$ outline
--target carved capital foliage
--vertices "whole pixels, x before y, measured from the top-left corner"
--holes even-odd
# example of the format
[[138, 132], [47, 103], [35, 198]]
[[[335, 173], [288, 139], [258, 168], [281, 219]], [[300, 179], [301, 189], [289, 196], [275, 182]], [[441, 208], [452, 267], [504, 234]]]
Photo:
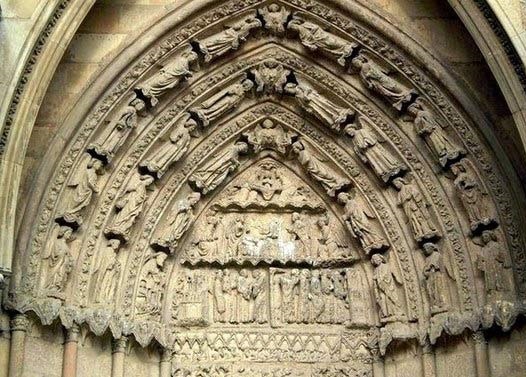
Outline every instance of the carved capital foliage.
[[[109, 329], [116, 340], [116, 353], [131, 334], [144, 348], [153, 340], [173, 351], [174, 376], [185, 375], [187, 368], [238, 372], [231, 364], [237, 357], [249, 361], [291, 360], [320, 362], [307, 376], [370, 375], [370, 366], [393, 340], [418, 339], [422, 344], [435, 343], [442, 333], [455, 334], [497, 324], [507, 331], [524, 308], [517, 303], [524, 281], [524, 256], [500, 170], [493, 166], [495, 158], [482, 144], [472, 124], [444, 93], [389, 41], [320, 2], [297, 0], [271, 2], [223, 1], [153, 45], [116, 80], [114, 87], [85, 119], [51, 180], [37, 219], [21, 285], [16, 289], [14, 304], [24, 311], [33, 310], [46, 325], [58, 317], [67, 329], [84, 323], [99, 337]], [[187, 365], [196, 358], [214, 365]], [[261, 375], [257, 368], [246, 375]]]

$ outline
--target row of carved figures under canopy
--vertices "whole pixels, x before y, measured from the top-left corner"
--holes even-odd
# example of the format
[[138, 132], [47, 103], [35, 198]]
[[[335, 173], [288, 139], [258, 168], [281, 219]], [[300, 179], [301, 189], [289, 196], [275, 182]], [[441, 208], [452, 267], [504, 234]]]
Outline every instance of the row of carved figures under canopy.
[[[138, 223], [173, 171], [231, 114], [242, 108], [245, 100], [274, 96], [302, 110], [309, 124], [319, 124], [325, 136], [341, 142], [385, 198], [397, 198], [392, 210], [405, 226], [409, 246], [422, 250], [417, 267], [431, 316], [449, 311], [454, 298], [451, 291], [458, 276], [443, 223], [443, 210], [436, 207], [419, 174], [419, 167], [389, 139], [369, 114], [354, 108], [345, 98], [277, 59], [267, 59], [233, 76], [221, 87], [212, 87], [169, 120], [158, 140], [154, 139], [130, 176], [111, 198], [113, 209], [100, 228], [103, 235], [92, 261], [78, 262], [80, 240], [89, 229], [91, 208], [111, 183], [125, 145], [146, 130], [166, 94], [192, 84], [192, 74], [230, 52], [238, 50], [256, 29], [264, 29], [279, 37], [297, 36], [305, 47], [335, 60], [344, 74], [357, 77], [362, 86], [387, 102], [419, 138], [411, 143], [425, 146], [427, 159], [432, 159], [454, 191], [468, 225], [462, 225], [470, 239], [469, 250], [478, 250], [478, 254], [469, 256], [481, 277], [489, 304], [512, 299], [514, 285], [510, 269], [511, 263], [492, 197], [476, 163], [439, 109], [397, 71], [359, 43], [352, 41], [336, 28], [326, 28], [320, 20], [277, 3], [240, 15], [217, 34], [204, 31], [191, 42], [179, 47], [162, 68], [137, 84], [130, 100], [115, 109], [94, 134], [67, 179], [41, 259], [40, 290], [53, 299], [65, 300], [75, 272], [88, 276], [89, 304], [112, 307], [126, 277], [127, 255], [135, 241]], [[293, 284], [290, 309], [303, 304], [306, 283], [327, 276], [333, 287], [323, 305], [335, 307], [332, 319], [341, 325], [353, 319], [348, 298], [353, 297], [348, 270], [359, 260], [368, 262], [370, 284], [363, 288], [372, 299], [381, 323], [416, 319], [407, 314], [407, 283], [392, 232], [364, 192], [325, 148], [277, 117], [268, 116], [223, 144], [205, 159], [196, 162], [180, 195], [174, 195], [173, 204], [152, 229], [148, 247], [137, 273], [138, 282], [133, 301], [133, 312], [137, 319], [158, 321], [166, 301], [170, 266], [175, 262], [195, 266], [238, 266], [238, 270], [219, 269], [213, 277], [250, 281], [250, 292], [238, 292], [250, 310], [236, 309], [235, 320], [217, 310], [217, 303], [211, 297], [217, 285], [208, 281], [207, 302], [198, 313], [208, 312], [208, 320], [221, 317], [225, 323], [272, 321], [270, 312], [280, 317], [280, 323], [331, 323], [314, 317], [316, 300], [309, 299], [308, 320], [273, 308], [267, 299], [264, 316], [256, 310], [257, 282], [263, 275], [278, 294], [267, 290], [267, 296], [284, 296], [284, 287]], [[264, 157], [254, 168], [242, 171], [250, 160]], [[273, 266], [257, 275], [262, 264]], [[190, 305], [188, 310], [195, 316], [197, 310]], [[300, 265], [287, 270], [287, 263]], [[293, 168], [303, 178], [294, 177]]]

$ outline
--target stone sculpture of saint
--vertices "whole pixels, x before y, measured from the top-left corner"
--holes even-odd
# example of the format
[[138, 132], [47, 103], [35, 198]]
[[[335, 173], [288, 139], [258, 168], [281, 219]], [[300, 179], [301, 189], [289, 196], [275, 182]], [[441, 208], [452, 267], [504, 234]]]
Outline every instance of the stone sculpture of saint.
[[352, 60], [353, 66], [359, 70], [361, 78], [368, 88], [378, 93], [390, 101], [393, 107], [398, 110], [401, 111], [404, 105], [410, 103], [412, 99], [416, 94], [415, 90], [406, 87], [391, 77], [387, 75], [381, 67], [368, 58], [363, 55], [359, 55]]
[[291, 13], [286, 8], [275, 3], [269, 5], [259, 9], [258, 10], [259, 15], [263, 18], [264, 22], [264, 27], [269, 30], [273, 33], [277, 35], [282, 36], [285, 32], [285, 26]]
[[292, 271], [285, 273], [280, 276], [278, 281], [281, 292], [281, 308], [283, 317], [283, 321], [287, 323], [295, 323], [297, 319], [295, 300], [297, 295], [297, 286], [299, 282], [299, 269], [293, 269]]
[[371, 259], [371, 261], [374, 267], [373, 277], [374, 287], [374, 295], [380, 311], [380, 318], [385, 321], [399, 319], [403, 314], [403, 309], [400, 301], [397, 284], [402, 284], [401, 280], [388, 263], [386, 258], [380, 254], [374, 254]]
[[454, 141], [450, 139], [438, 121], [436, 117], [420, 97], [408, 107], [408, 111], [414, 118], [414, 124], [416, 132], [425, 142], [428, 147], [436, 156], [441, 166], [446, 167], [451, 163], [456, 161], [467, 152]]
[[124, 143], [131, 133], [138, 125], [139, 113], [145, 110], [146, 106], [143, 100], [135, 98], [122, 110], [118, 119], [109, 123], [109, 124], [101, 134], [96, 141], [92, 143], [88, 146], [88, 150], [99, 156], [108, 162], [114, 157], [118, 150]]
[[168, 227], [165, 228], [158, 239], [154, 243], [155, 246], [168, 249], [170, 253], [174, 253], [178, 246], [180, 240], [189, 229], [194, 219], [194, 215], [193, 211], [194, 207], [199, 201], [201, 197], [200, 193], [192, 192], [194, 193], [189, 194], [187, 198], [179, 201], [176, 206], [175, 211]]
[[297, 258], [302, 259], [309, 259], [311, 256], [311, 250], [312, 246], [309, 226], [305, 222], [300, 214], [296, 212], [294, 212], [291, 217], [291, 225], [287, 230], [291, 235], [295, 243], [296, 248], [295, 253]]
[[421, 242], [434, 239], [440, 237], [440, 233], [437, 228], [427, 208], [428, 204], [417, 185], [402, 178], [395, 178], [392, 182], [395, 188], [399, 191], [398, 196], [398, 205], [402, 207], [411, 227], [412, 232], [417, 242], [421, 243]]
[[320, 50], [328, 54], [337, 58], [338, 63], [342, 66], [346, 66], [348, 59], [352, 56], [354, 51], [358, 46], [356, 43], [348, 41], [336, 35], [323, 30], [320, 26], [314, 23], [307, 21], [299, 15], [294, 15], [292, 20], [288, 24], [288, 29], [296, 31], [298, 33], [303, 45], [313, 51]]
[[230, 25], [227, 25], [225, 30], [201, 40], [197, 40], [200, 52], [204, 54], [204, 58], [205, 62], [209, 62], [215, 58], [220, 56], [232, 50], [237, 50], [242, 42], [246, 40], [251, 30], [262, 26], [261, 21], [256, 16], [255, 12], [246, 16], [241, 20]]
[[43, 286], [47, 294], [58, 298], [62, 298], [62, 294], [74, 265], [74, 260], [71, 252], [70, 243], [73, 239], [73, 229], [68, 226], [57, 226], [57, 230], [56, 237], [48, 247], [42, 259], [46, 262]]
[[481, 235], [482, 249], [477, 259], [476, 263], [479, 270], [483, 272], [484, 276], [484, 281], [486, 292], [492, 297], [497, 299], [503, 297], [497, 297], [498, 294], [501, 294], [509, 290], [509, 285], [506, 270], [511, 267], [505, 251], [502, 246], [498, 241], [497, 235], [492, 230], [484, 230]]
[[160, 313], [162, 302], [163, 289], [165, 284], [165, 280], [164, 265], [168, 255], [162, 252], [157, 252], [159, 253], [152, 254], [145, 262], [141, 270], [138, 290], [136, 300], [136, 314], [140, 316], [154, 316]]
[[452, 276], [447, 264], [444, 262], [444, 258], [440, 252], [438, 246], [433, 243], [425, 243], [422, 247], [425, 257], [423, 273], [425, 281], [425, 285], [429, 300], [431, 312], [434, 314], [442, 312], [447, 309], [447, 303], [448, 291], [447, 278], [446, 274]]
[[464, 159], [451, 166], [451, 170], [456, 177], [454, 183], [468, 216], [470, 223], [470, 230], [474, 233], [498, 224], [487, 193], [483, 190], [482, 185], [473, 172], [469, 172], [466, 165], [467, 160]]
[[215, 310], [214, 315], [214, 321], [219, 323], [223, 323], [226, 319], [225, 315], [226, 311], [226, 303], [224, 295], [223, 284], [224, 278], [224, 274], [223, 270], [217, 270], [215, 273], [212, 292], [214, 300], [214, 306]]
[[307, 149], [305, 145], [302, 141], [296, 141], [292, 146], [292, 150], [297, 156], [299, 162], [313, 178], [321, 184], [326, 191], [328, 195], [334, 197], [337, 191], [349, 185], [350, 182], [346, 179], [339, 176], [328, 167], [321, 159], [314, 155], [311, 150]]
[[174, 128], [170, 133], [169, 140], [165, 142], [158, 148], [157, 148], [149, 158], [140, 164], [140, 166], [146, 168], [150, 173], [155, 173], [158, 178], [162, 177], [171, 165], [182, 158], [186, 153], [192, 137], [195, 136], [195, 132], [197, 128], [197, 124], [193, 119], [189, 119], [189, 115], [185, 115], [178, 120]]
[[319, 270], [312, 270], [309, 288], [310, 289], [309, 293], [311, 312], [311, 323], [320, 323], [323, 314], [325, 309], [325, 303], [324, 296], [322, 292], [320, 276]]
[[149, 98], [152, 106], [156, 106], [158, 102], [158, 97], [162, 95], [167, 91], [174, 88], [182, 81], [192, 76], [190, 65], [198, 59], [198, 55], [190, 49], [188, 49], [178, 56], [171, 62], [165, 66], [156, 74], [137, 87], [145, 97]]
[[59, 217], [63, 219], [66, 223], [80, 225], [82, 221], [81, 211], [90, 204], [93, 194], [99, 192], [99, 177], [103, 172], [103, 164], [100, 160], [90, 157], [86, 165], [82, 167], [77, 171], [67, 185], [74, 189], [72, 196], [67, 198], [66, 199], [63, 212]]
[[121, 242], [117, 239], [109, 239], [105, 247], [101, 250], [101, 254], [95, 266], [92, 277], [93, 282], [94, 282], [92, 295], [95, 303], [109, 303], [113, 302], [115, 292], [120, 274], [121, 268], [120, 262], [118, 260], [117, 255]]
[[304, 84], [298, 84], [288, 83], [285, 87], [285, 92], [289, 94], [294, 95], [304, 110], [311, 114], [335, 131], [340, 131], [341, 126], [345, 124], [349, 118], [353, 117], [355, 113], [352, 109], [339, 106], [312, 88]]
[[320, 245], [318, 254], [318, 258], [323, 259], [336, 259], [346, 257], [348, 257], [350, 252], [348, 242], [346, 242], [345, 238], [334, 224], [331, 224], [329, 215], [326, 212], [317, 222], [320, 233], [319, 241]]
[[389, 248], [389, 244], [383, 236], [381, 231], [378, 226], [371, 221], [377, 217], [363, 205], [357, 202], [355, 198], [350, 194], [346, 192], [343, 192], [338, 195], [338, 202], [344, 206], [344, 211], [343, 218], [352, 236], [357, 239], [366, 253], [369, 254], [374, 251], [384, 250]]
[[252, 89], [254, 85], [252, 81], [245, 78], [242, 82], [236, 83], [222, 90], [208, 99], [204, 101], [199, 105], [190, 109], [190, 111], [194, 116], [198, 118], [201, 123], [204, 127], [208, 126], [210, 123], [234, 108], [243, 100], [248, 92]]
[[265, 323], [267, 320], [267, 313], [266, 308], [267, 296], [266, 294], [267, 286], [265, 274], [260, 270], [254, 270], [252, 273], [253, 280], [252, 291], [252, 297], [254, 301], [254, 308], [253, 317], [255, 322], [259, 324]]
[[248, 152], [248, 144], [241, 142], [236, 142], [232, 147], [212, 157], [210, 163], [192, 174], [189, 179], [192, 184], [205, 195], [216, 188], [226, 179], [228, 175], [235, 171], [239, 165], [239, 156]]
[[252, 287], [250, 282], [251, 278], [251, 275], [247, 269], [242, 269], [239, 273], [237, 287], [238, 294], [237, 295], [237, 309], [238, 313], [237, 318], [240, 323], [248, 323], [252, 321], [250, 310], [250, 302], [252, 298]]
[[342, 271], [334, 270], [332, 273], [333, 291], [334, 299], [334, 323], [343, 323], [349, 319], [349, 312], [347, 300], [347, 296], [348, 292], [346, 284], [346, 280], [345, 275], [340, 272]]
[[114, 236], [123, 240], [124, 241], [128, 241], [131, 228], [142, 211], [145, 202], [147, 198], [147, 193], [148, 187], [153, 183], [154, 178], [148, 175], [140, 175], [139, 178], [130, 183], [126, 190], [117, 201], [115, 207], [118, 211], [112, 221], [105, 229], [105, 234], [110, 237]]
[[360, 116], [358, 124], [353, 124], [346, 127], [345, 131], [353, 140], [355, 152], [365, 164], [368, 164], [379, 178], [386, 183], [403, 172], [407, 170], [407, 166], [399, 160], [399, 158], [389, 151], [382, 145], [377, 137], [372, 130], [372, 123], [370, 119]]

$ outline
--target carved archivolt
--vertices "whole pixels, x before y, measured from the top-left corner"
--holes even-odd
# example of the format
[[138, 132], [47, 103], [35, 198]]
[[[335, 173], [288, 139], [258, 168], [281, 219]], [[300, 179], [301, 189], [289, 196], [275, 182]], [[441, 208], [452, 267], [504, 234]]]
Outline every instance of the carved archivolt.
[[[444, 332], [455, 334], [497, 324], [508, 329], [523, 309], [524, 257], [514, 210], [499, 169], [470, 121], [416, 66], [389, 42], [323, 4], [297, 0], [274, 2], [250, 0], [222, 2], [201, 15], [199, 22], [186, 24], [153, 46], [117, 80], [115, 87], [86, 118], [57, 168], [43, 198], [22, 268], [22, 277], [13, 290], [11, 305], [19, 311], [34, 310], [45, 324], [59, 317], [66, 326], [85, 323], [98, 335], [110, 328], [114, 337], [133, 334], [144, 347], [153, 339], [172, 350], [178, 366], [173, 375], [185, 375], [186, 364], [206, 347], [210, 360], [230, 362], [226, 348], [251, 361], [257, 348], [263, 362], [280, 358], [343, 364], [312, 375], [351, 375], [378, 350], [384, 352], [391, 340], [412, 338], [434, 342]], [[224, 328], [232, 323], [240, 326], [238, 334]]]

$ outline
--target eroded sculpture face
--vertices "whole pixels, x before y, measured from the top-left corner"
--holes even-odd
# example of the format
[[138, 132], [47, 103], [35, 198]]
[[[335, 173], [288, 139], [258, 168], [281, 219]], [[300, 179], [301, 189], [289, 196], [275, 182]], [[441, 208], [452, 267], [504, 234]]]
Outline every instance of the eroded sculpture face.
[[[371, 375], [372, 359], [385, 351], [392, 339], [416, 339], [434, 342], [436, 333], [460, 334], [475, 312], [484, 312], [484, 323], [512, 322], [522, 277], [516, 278], [511, 268], [512, 257], [521, 252], [509, 220], [498, 217], [499, 209], [508, 198], [497, 185], [500, 172], [486, 171], [492, 183], [484, 181], [482, 158], [470, 145], [477, 143], [456, 129], [435, 103], [448, 103], [448, 112], [458, 112], [447, 100], [433, 102], [415, 79], [397, 72], [387, 57], [371, 54], [369, 45], [314, 14], [318, 7], [293, 8], [278, 2], [256, 8], [242, 3], [240, 11], [198, 31], [195, 39], [180, 42], [161, 66], [149, 66], [147, 75], [130, 90], [138, 96], [93, 119], [95, 131], [82, 133], [83, 156], [72, 147], [52, 195], [45, 196], [53, 213], [36, 231], [24, 284], [14, 296], [35, 298], [35, 312], [44, 307], [79, 310], [93, 331], [132, 335], [144, 347], [155, 338], [173, 358], [173, 376], [204, 375], [301, 376]], [[473, 280], [484, 286], [486, 308], [476, 307]], [[273, 363], [268, 375], [257, 365], [241, 372], [238, 363]], [[375, 104], [356, 98], [356, 87], [375, 97]], [[410, 121], [410, 131], [402, 131], [400, 114]], [[277, 370], [280, 362], [293, 363], [289, 370]], [[296, 43], [296, 52], [287, 51], [285, 43]], [[266, 37], [273, 42], [266, 47], [257, 45]], [[69, 307], [73, 295], [82, 305]]]

